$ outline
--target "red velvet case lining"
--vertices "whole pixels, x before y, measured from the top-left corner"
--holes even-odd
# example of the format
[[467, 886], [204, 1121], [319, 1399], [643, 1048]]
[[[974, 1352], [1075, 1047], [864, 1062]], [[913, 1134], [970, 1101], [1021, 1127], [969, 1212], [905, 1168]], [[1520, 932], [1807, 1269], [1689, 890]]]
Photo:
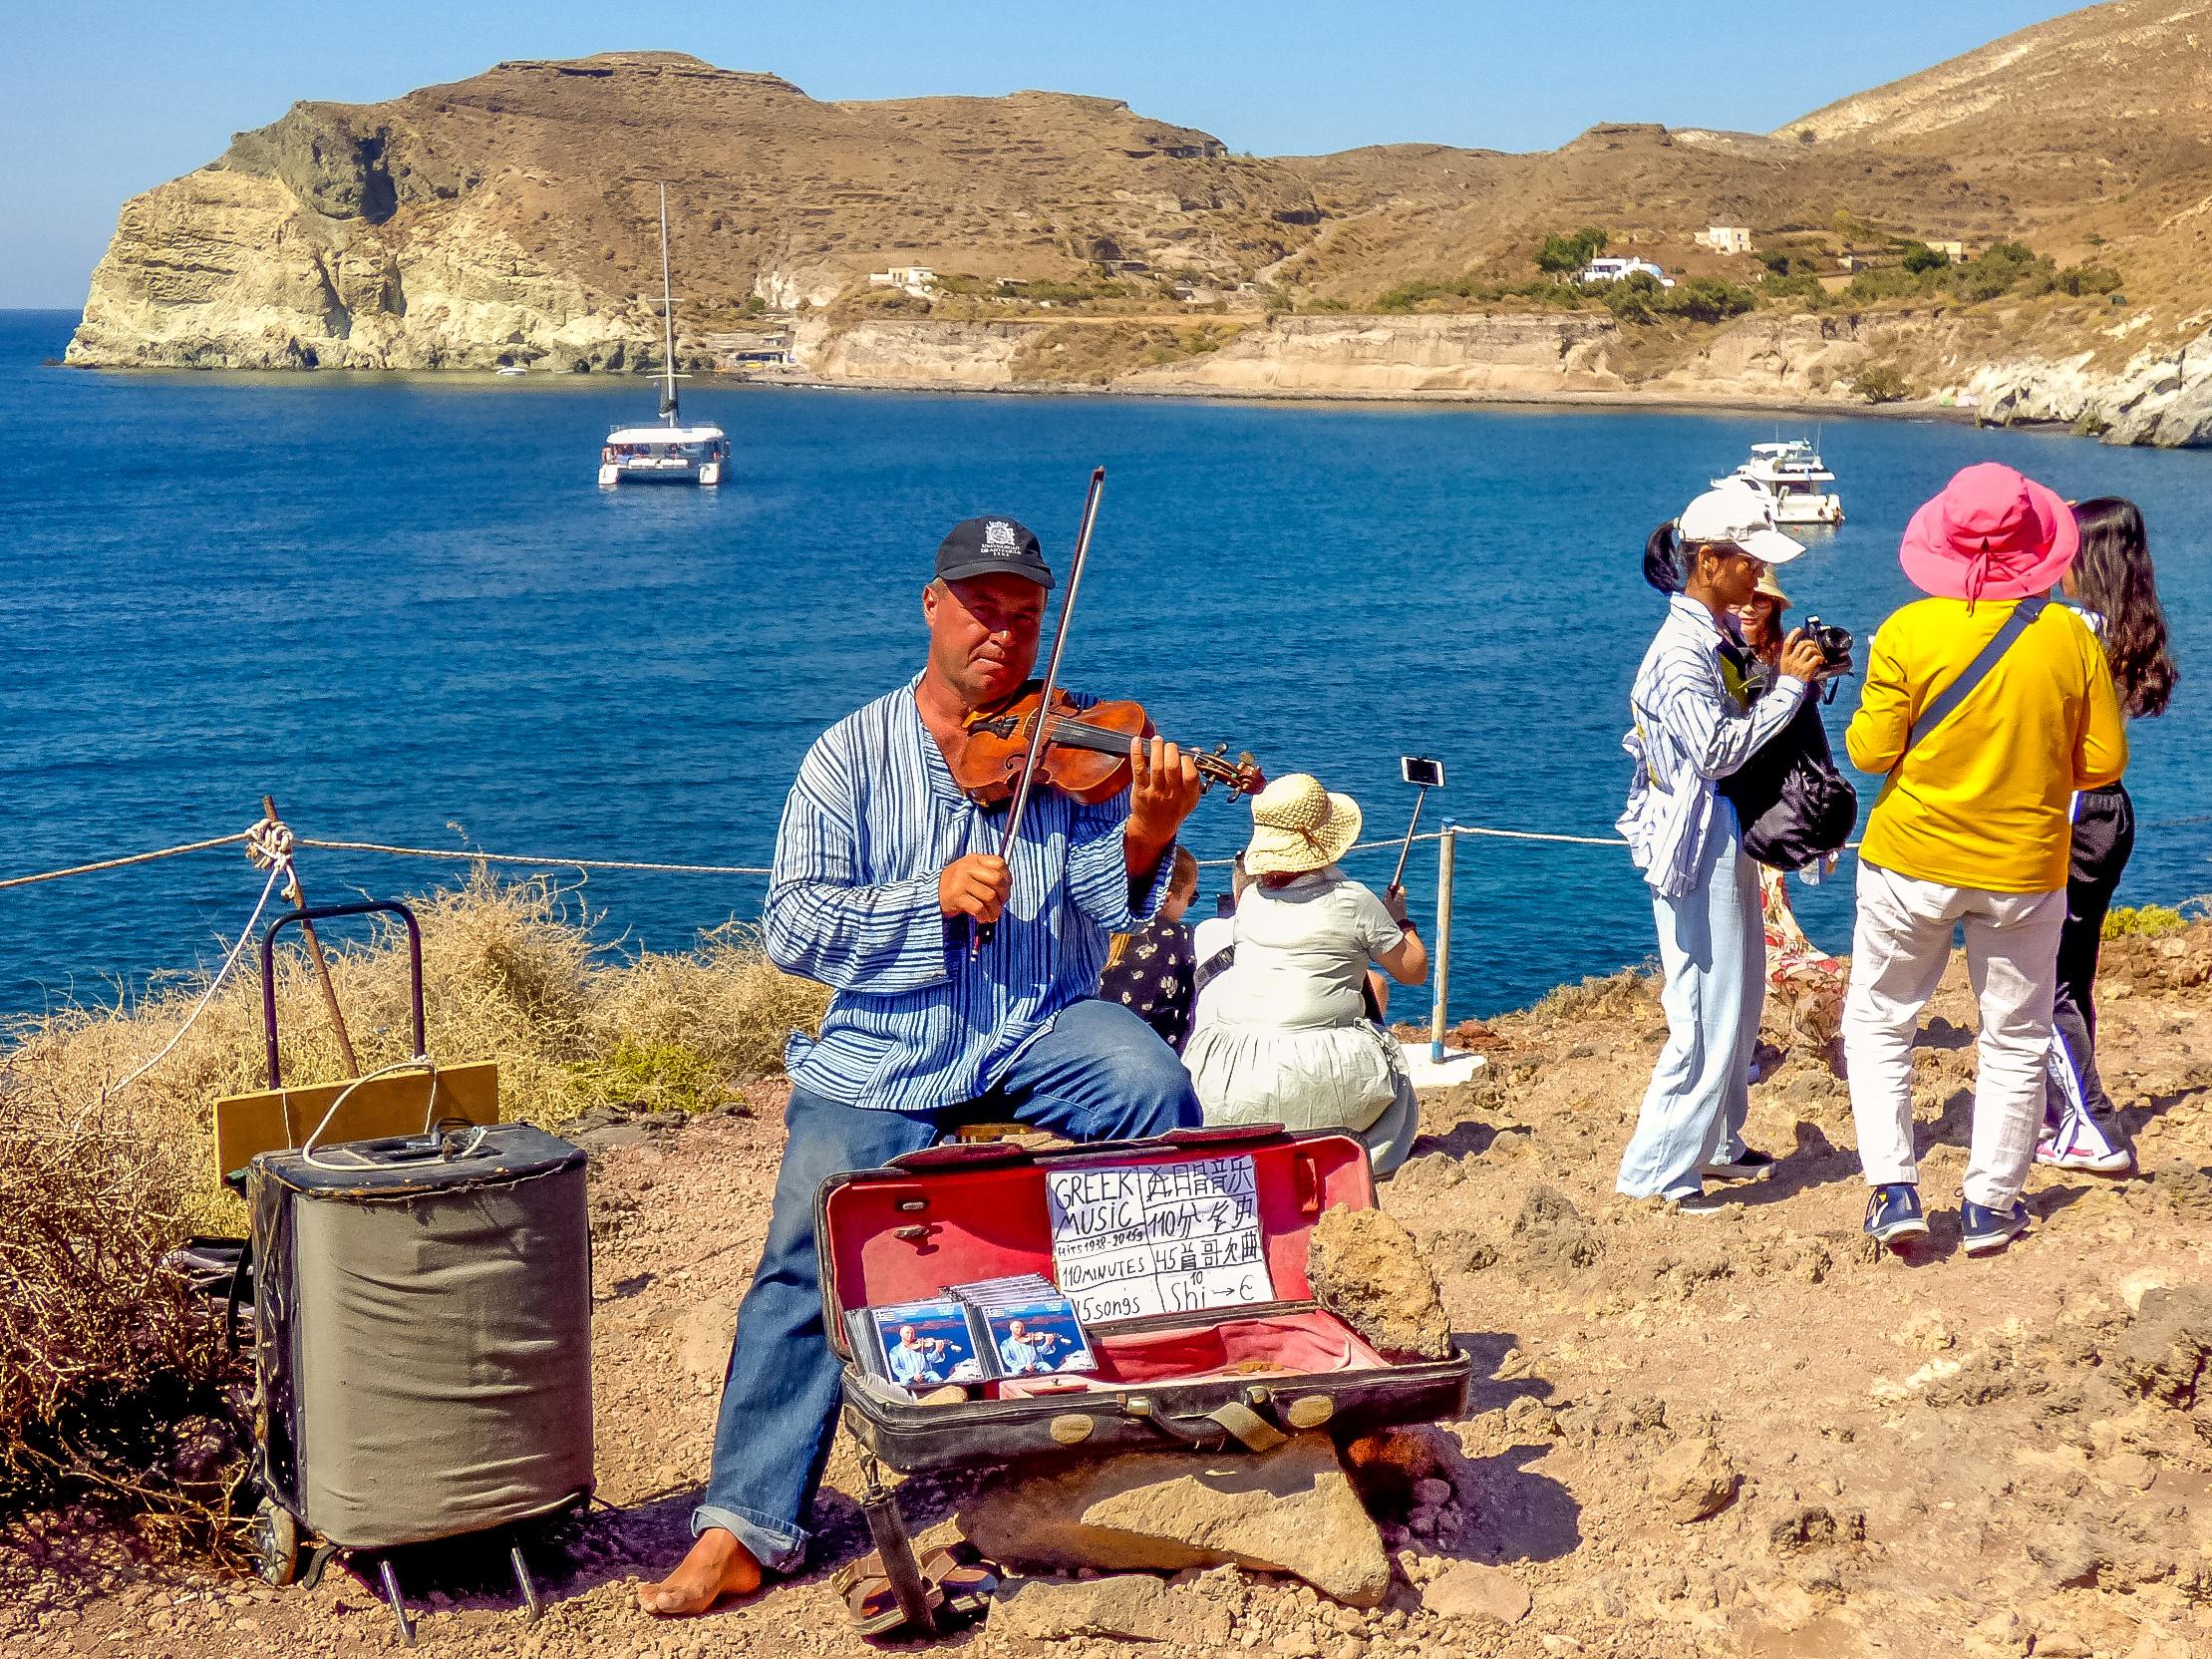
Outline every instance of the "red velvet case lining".
[[[1055, 1277], [1045, 1183], [1045, 1171], [1093, 1161], [1115, 1164], [1164, 1163], [1249, 1154], [1254, 1160], [1263, 1246], [1277, 1300], [1310, 1299], [1305, 1260], [1311, 1228], [1329, 1206], [1372, 1207], [1375, 1194], [1363, 1147], [1349, 1136], [1318, 1134], [1246, 1146], [1219, 1143], [1150, 1153], [1068, 1153], [968, 1169], [953, 1165], [923, 1169], [873, 1171], [854, 1176], [829, 1193], [822, 1209], [836, 1309], [926, 1299], [957, 1283], [1026, 1272]], [[1129, 1330], [1106, 1321], [1089, 1330], [1102, 1365], [1095, 1382], [1106, 1387], [1210, 1375], [1247, 1360], [1268, 1360], [1292, 1372], [1340, 1370], [1386, 1363], [1333, 1316], [1319, 1310], [1244, 1318], [1223, 1307], [1173, 1327]], [[841, 1322], [829, 1334], [841, 1352], [845, 1343]]]
[[1288, 1374], [1324, 1374], [1389, 1366], [1382, 1357], [1333, 1314], [1319, 1308], [1202, 1325], [1097, 1335], [1093, 1342], [1100, 1369], [1094, 1374], [1061, 1374], [1041, 1388], [1018, 1380], [997, 1384], [997, 1398], [1019, 1398], [1077, 1392], [1070, 1383], [1103, 1390], [1164, 1381], [1191, 1382], [1233, 1373], [1263, 1381], [1274, 1372], [1237, 1373], [1231, 1369], [1245, 1362], [1264, 1361]]

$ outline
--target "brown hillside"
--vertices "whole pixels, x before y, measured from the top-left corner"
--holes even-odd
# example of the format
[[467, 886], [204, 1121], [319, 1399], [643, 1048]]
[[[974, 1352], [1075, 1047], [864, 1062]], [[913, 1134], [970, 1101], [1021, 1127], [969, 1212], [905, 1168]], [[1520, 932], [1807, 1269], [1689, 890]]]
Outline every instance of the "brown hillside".
[[743, 299], [759, 277], [833, 292], [852, 277], [894, 262], [1021, 277], [1061, 275], [1124, 254], [1235, 271], [1275, 258], [1311, 234], [1311, 191], [1283, 165], [1230, 158], [1216, 138], [1138, 116], [1118, 102], [1036, 91], [1000, 99], [930, 98], [861, 104], [819, 103], [777, 76], [724, 70], [676, 53], [607, 54], [575, 62], [507, 62], [474, 78], [367, 107], [301, 104], [271, 127], [239, 137], [218, 167], [274, 175], [322, 213], [383, 218], [419, 237], [466, 208], [501, 226], [532, 256], [613, 298], [658, 288], [655, 181], [671, 182], [677, 257], [689, 296], [714, 304]]

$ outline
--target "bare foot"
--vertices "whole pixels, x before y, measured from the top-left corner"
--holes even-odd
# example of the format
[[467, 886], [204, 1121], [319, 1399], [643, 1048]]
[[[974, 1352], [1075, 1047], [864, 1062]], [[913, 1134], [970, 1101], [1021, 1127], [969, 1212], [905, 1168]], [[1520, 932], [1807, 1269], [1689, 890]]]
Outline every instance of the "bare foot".
[[725, 1598], [749, 1595], [760, 1587], [764, 1573], [761, 1564], [734, 1534], [717, 1526], [702, 1531], [679, 1566], [659, 1583], [639, 1586], [638, 1598], [641, 1608], [649, 1614], [667, 1617], [689, 1617], [707, 1613]]

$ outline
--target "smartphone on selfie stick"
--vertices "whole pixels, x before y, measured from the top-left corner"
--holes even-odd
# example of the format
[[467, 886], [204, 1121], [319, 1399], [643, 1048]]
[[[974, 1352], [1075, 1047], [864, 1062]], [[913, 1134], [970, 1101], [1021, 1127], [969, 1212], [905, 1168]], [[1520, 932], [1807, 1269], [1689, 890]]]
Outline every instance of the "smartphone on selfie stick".
[[1431, 789], [1444, 788], [1445, 776], [1443, 764], [1438, 760], [1425, 757], [1404, 756], [1401, 763], [1403, 782], [1418, 789], [1417, 800], [1390, 887], [1402, 889], [1403, 875], [1427, 793]]

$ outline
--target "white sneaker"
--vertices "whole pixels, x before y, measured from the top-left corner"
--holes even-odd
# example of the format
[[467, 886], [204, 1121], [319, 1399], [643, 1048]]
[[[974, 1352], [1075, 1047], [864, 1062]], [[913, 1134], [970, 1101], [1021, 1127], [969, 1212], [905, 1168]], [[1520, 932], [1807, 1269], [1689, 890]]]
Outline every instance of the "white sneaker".
[[2134, 1168], [2133, 1153], [2124, 1146], [2114, 1147], [2086, 1116], [2069, 1116], [2059, 1129], [2040, 1139], [2034, 1157], [2037, 1163], [2052, 1167], [2102, 1174], [2126, 1174]]

